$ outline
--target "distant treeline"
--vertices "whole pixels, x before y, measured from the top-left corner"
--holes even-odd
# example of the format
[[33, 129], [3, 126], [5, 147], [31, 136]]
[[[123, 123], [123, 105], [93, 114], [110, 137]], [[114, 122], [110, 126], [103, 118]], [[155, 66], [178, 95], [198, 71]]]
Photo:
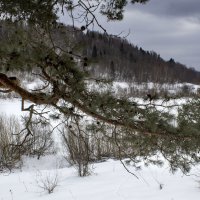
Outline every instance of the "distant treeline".
[[88, 31], [86, 35], [82, 36], [81, 39], [85, 46], [83, 52], [84, 55], [89, 57], [93, 61], [91, 69], [92, 73], [96, 76], [101, 76], [105, 75], [116, 80], [120, 81], [149, 82], [165, 83], [184, 82], [199, 84], [200, 82], [200, 72], [199, 72], [192, 68], [188, 68], [184, 65], [174, 61], [173, 57], [168, 61], [163, 60], [160, 55], [152, 51], [146, 51], [138, 47], [131, 44], [126, 40], [114, 37], [110, 37], [96, 32], [92, 32]]

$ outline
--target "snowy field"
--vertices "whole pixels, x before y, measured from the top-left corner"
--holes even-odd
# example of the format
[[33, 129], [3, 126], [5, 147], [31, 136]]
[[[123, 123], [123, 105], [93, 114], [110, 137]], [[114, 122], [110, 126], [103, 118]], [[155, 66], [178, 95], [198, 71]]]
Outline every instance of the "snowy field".
[[[111, 160], [111, 159], [105, 162], [93, 164], [92, 167], [92, 173], [90, 176], [82, 178], [77, 176], [76, 170], [68, 165], [62, 155], [58, 154], [59, 155], [51, 155], [43, 157], [39, 160], [35, 158], [24, 158], [22, 169], [15, 170], [11, 173], [0, 173], [0, 200], [37, 200], [41, 199], [48, 200], [191, 200], [200, 200], [200, 168], [194, 167], [188, 176], [183, 175], [180, 171], [174, 174], [169, 173], [169, 168], [166, 164], [162, 168], [154, 166], [143, 167], [142, 170], [136, 171], [130, 167], [128, 168], [140, 178], [138, 179], [128, 173], [119, 161]], [[0, 114], [4, 113], [4, 114], [9, 115], [13, 114], [19, 116], [23, 114], [20, 110], [21, 106], [20, 101], [16, 99], [17, 100], [0, 100]], [[56, 176], [57, 181], [57, 186], [52, 194], [49, 194], [41, 187], [43, 182], [48, 178], [53, 180]]]
[[[199, 180], [194, 176], [184, 176], [180, 173], [173, 175], [169, 174], [167, 168], [162, 168], [150, 167], [135, 173], [139, 176], [139, 180], [127, 173], [121, 164], [117, 161], [109, 160], [106, 162], [93, 165], [95, 173], [88, 177], [83, 178], [77, 177], [75, 170], [72, 168], [65, 167], [61, 168], [58, 167], [59, 159], [44, 157], [40, 160], [30, 159], [26, 161], [25, 165], [21, 172], [18, 171], [10, 174], [1, 174], [0, 183], [1, 192], [0, 193], [0, 199], [5, 200], [14, 199], [12, 200], [42, 199], [51, 200], [49, 199], [63, 200], [67, 199], [72, 200], [112, 200], [110, 199], [120, 200], [124, 199], [131, 200], [185, 200], [199, 200], [200, 189], [196, 180]], [[38, 187], [39, 184], [45, 176], [53, 176], [58, 175], [58, 185], [52, 194], [47, 194], [42, 188]]]

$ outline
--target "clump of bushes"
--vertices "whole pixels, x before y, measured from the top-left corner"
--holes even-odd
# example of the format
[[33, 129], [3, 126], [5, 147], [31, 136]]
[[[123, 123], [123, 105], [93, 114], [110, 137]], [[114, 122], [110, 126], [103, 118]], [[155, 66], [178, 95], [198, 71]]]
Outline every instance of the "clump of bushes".
[[0, 118], [0, 171], [8, 170], [12, 170], [14, 168], [22, 166], [22, 156], [37, 156], [38, 159], [45, 154], [54, 153], [54, 146], [53, 142], [52, 133], [48, 124], [38, 123], [36, 119], [32, 120], [29, 127], [30, 134], [27, 134], [27, 130], [23, 128], [26, 123], [26, 117], [21, 124], [19, 119], [14, 116], [9, 117], [1, 115]]
[[2, 115], [0, 117], [0, 171], [4, 171], [2, 170], [7, 169], [11, 170], [13, 167], [20, 166], [21, 157], [23, 153], [21, 152], [23, 148], [17, 145], [20, 144], [21, 139], [19, 134], [16, 134], [20, 132], [21, 126], [17, 118], [13, 116], [9, 117], [6, 117]]

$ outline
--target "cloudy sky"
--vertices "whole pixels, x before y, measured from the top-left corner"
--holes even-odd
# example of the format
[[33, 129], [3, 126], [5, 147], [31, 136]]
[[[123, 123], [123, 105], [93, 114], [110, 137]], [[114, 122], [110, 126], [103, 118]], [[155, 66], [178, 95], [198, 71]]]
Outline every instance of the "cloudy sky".
[[141, 47], [146, 50], [152, 50], [156, 52], [161, 55], [164, 59], [169, 60], [170, 58], [174, 58], [177, 61], [187, 65], [189, 67], [193, 67], [200, 71], [200, 0], [151, 0], [144, 5], [139, 4], [131, 5], [127, 5], [125, 11], [124, 20], [121, 22], [112, 23], [108, 23], [105, 19], [101, 22], [107, 27], [108, 32], [115, 33], [119, 33], [124, 30], [122, 36], [127, 34], [130, 29], [130, 33], [127, 38], [130, 42]]
[[[185, 64], [189, 67], [192, 67], [200, 71], [200, 0], [151, 0], [144, 5], [142, 4], [128, 4], [125, 9], [124, 18], [121, 22], [108, 22], [106, 18], [98, 14], [98, 19], [101, 24], [106, 28], [108, 33], [114, 34], [118, 34], [122, 32], [121, 36], [125, 36], [129, 33], [128, 38], [127, 36], [128, 41], [146, 50], [153, 51], [157, 52], [160, 56], [166, 60], [173, 58], [178, 62]], [[99, 30], [96, 26], [93, 30]]]

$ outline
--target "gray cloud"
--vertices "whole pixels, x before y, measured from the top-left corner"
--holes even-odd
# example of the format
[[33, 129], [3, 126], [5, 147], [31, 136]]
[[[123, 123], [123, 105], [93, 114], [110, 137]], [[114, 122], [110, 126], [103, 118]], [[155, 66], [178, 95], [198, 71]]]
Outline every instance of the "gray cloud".
[[134, 6], [128, 5], [127, 8], [129, 7], [129, 9], [138, 9], [144, 12], [148, 12], [152, 14], [165, 16], [172, 17], [177, 16], [175, 17], [179, 17], [194, 16], [192, 17], [200, 16], [200, 1], [198, 0], [150, 0], [149, 2], [144, 5], [138, 4], [132, 5]]

